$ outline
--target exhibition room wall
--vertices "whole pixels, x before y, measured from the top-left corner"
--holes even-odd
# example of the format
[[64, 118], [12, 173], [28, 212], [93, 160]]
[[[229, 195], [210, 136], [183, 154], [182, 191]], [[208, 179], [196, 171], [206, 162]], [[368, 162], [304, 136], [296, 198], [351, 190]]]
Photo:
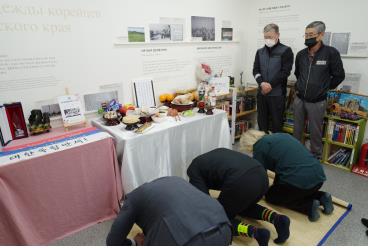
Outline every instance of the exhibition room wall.
[[[265, 24], [272, 22], [279, 24], [282, 42], [291, 46], [295, 54], [305, 46], [303, 37], [305, 26], [313, 20], [322, 20], [327, 24], [327, 31], [334, 33], [350, 33], [350, 43], [348, 56], [342, 56], [346, 72], [361, 76], [353, 87], [357, 93], [367, 94], [367, 54], [361, 47], [367, 43], [367, 0], [330, 0], [326, 1], [316, 0], [310, 1], [288, 0], [279, 1], [263, 0], [258, 1], [238, 0], [176, 0], [71, 0], [59, 1], [37, 0], [0, 0], [0, 103], [15, 101], [22, 101], [26, 119], [31, 109], [38, 108], [43, 104], [56, 102], [56, 97], [65, 94], [66, 88], [70, 94], [85, 94], [118, 89], [120, 100], [125, 103], [133, 102], [131, 81], [140, 78], [150, 78], [154, 80], [155, 95], [195, 87], [195, 71], [196, 65], [203, 62], [211, 65], [215, 73], [223, 72], [225, 76], [233, 75], [238, 86], [240, 81], [240, 72], [244, 70], [243, 83], [255, 83], [251, 74], [256, 49], [263, 46], [262, 29]], [[183, 37], [185, 42], [168, 43], [164, 44], [149, 41], [149, 24], [158, 23], [183, 22], [184, 26]], [[216, 35], [216, 42], [191, 42], [191, 16], [215, 17]], [[127, 44], [127, 27], [145, 27], [146, 40], [145, 44]], [[221, 27], [233, 27], [233, 42], [221, 42]], [[352, 46], [359, 47], [359, 49], [350, 50]]]
[[[0, 53], [0, 103], [11, 101], [22, 101], [26, 118], [30, 110], [50, 101], [65, 93], [65, 88], [71, 94], [93, 93], [121, 87], [120, 100], [125, 103], [132, 102], [131, 80], [144, 77], [154, 79], [155, 95], [182, 89], [195, 88], [195, 67], [201, 62], [211, 63], [220, 72], [220, 68], [224, 69], [223, 75], [237, 75], [246, 67], [246, 48], [242, 42], [214, 43], [215, 42], [197, 43], [186, 42], [175, 44], [161, 44], [149, 41], [149, 24], [160, 22], [160, 18], [184, 18], [184, 41], [191, 41], [191, 16], [215, 17], [216, 33], [216, 41], [220, 41], [222, 21], [227, 21], [234, 29], [234, 40], [241, 40], [240, 35], [248, 26], [243, 20], [246, 11], [242, 8], [244, 0], [190, 0], [186, 1], [158, 0], [107, 0], [70, 0], [60, 1], [38, 0], [24, 1], [0, 0], [0, 34], [1, 38]], [[146, 44], [126, 44], [127, 27], [145, 27]]]

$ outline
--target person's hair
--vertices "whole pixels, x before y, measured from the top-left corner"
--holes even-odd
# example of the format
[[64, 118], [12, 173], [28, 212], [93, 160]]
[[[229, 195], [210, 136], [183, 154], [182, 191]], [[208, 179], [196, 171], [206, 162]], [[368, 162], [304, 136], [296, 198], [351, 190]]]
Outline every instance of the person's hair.
[[253, 150], [253, 145], [266, 134], [265, 132], [257, 130], [251, 129], [250, 128], [247, 132], [243, 133], [240, 139], [240, 150], [252, 152]]
[[271, 24], [266, 25], [263, 30], [264, 33], [270, 32], [271, 31], [275, 31], [273, 32], [279, 33], [279, 26], [275, 24], [271, 23]]
[[320, 21], [315, 21], [311, 23], [306, 26], [306, 29], [311, 28], [315, 28], [318, 33], [325, 32], [326, 28], [326, 26], [324, 22]]

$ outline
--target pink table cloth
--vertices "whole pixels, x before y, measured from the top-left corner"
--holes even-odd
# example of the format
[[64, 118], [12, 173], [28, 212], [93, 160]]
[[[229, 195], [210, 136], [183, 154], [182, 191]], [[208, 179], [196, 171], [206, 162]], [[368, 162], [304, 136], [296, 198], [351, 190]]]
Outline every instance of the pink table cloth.
[[[87, 134], [87, 143], [31, 158], [0, 165], [0, 245], [35, 245], [46, 244], [97, 223], [115, 217], [119, 210], [119, 202], [123, 194], [119, 169], [115, 150], [112, 138], [97, 130], [95, 131], [90, 130]], [[62, 134], [68, 135], [57, 129], [53, 134], [31, 138], [32, 144], [44, 145], [38, 141], [47, 137], [49, 141]], [[20, 145], [23, 146], [27, 139], [16, 142], [10, 146], [16, 147]], [[95, 135], [101, 136], [97, 141], [93, 139]], [[86, 136], [80, 134], [82, 139]], [[59, 144], [57, 139], [54, 144]]]

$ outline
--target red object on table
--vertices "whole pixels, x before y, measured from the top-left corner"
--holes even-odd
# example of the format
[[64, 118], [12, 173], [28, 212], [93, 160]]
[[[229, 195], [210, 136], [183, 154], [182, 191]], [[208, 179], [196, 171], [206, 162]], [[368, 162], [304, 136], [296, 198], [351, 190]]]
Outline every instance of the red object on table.
[[[119, 203], [123, 193], [121, 179], [114, 144], [112, 138], [106, 137], [100, 132], [100, 139], [93, 139], [93, 135], [89, 142], [59, 151], [7, 164], [0, 165], [0, 245], [35, 245], [48, 244], [57, 239], [64, 237], [102, 221], [115, 218], [119, 210]], [[52, 133], [31, 137], [17, 141], [14, 145], [23, 147], [21, 143], [41, 144], [36, 140], [53, 139], [52, 134], [56, 137], [68, 134], [61, 129], [52, 129]]]
[[22, 106], [20, 102], [16, 102], [16, 103], [7, 104], [3, 104], [6, 110], [7, 118], [9, 123], [9, 127], [12, 135], [13, 140], [19, 139], [23, 138], [28, 137], [28, 133], [26, 124], [23, 112]]
[[362, 145], [359, 158], [358, 164], [354, 165], [352, 169], [352, 172], [368, 177], [368, 143]]

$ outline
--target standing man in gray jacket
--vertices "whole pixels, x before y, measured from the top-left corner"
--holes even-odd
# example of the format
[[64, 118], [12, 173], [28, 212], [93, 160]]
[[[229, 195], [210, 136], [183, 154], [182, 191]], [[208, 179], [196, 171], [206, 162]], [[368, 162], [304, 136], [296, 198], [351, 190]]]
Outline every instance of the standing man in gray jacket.
[[322, 128], [323, 120], [326, 108], [326, 100], [328, 90], [336, 88], [345, 78], [345, 74], [340, 54], [335, 48], [324, 45], [322, 41], [326, 28], [325, 24], [320, 21], [314, 21], [307, 26], [304, 34], [306, 48], [298, 52], [295, 63], [295, 74], [297, 81], [295, 86], [296, 94], [294, 101], [294, 137], [301, 141], [305, 122], [306, 115], [309, 123], [311, 151], [316, 158], [320, 159], [322, 152]]
[[263, 33], [264, 31], [265, 46], [256, 52], [253, 71], [253, 75], [260, 88], [257, 95], [258, 125], [260, 130], [267, 132], [269, 131], [270, 118], [272, 125], [271, 132], [281, 132], [283, 124], [283, 117], [285, 105], [287, 81], [293, 66], [293, 53], [290, 47], [283, 45], [279, 40], [279, 27], [275, 24], [269, 24], [264, 27]]
[[[148, 245], [165, 246], [188, 245], [230, 245], [232, 238], [231, 226], [223, 208], [218, 201], [200, 191], [180, 177], [164, 177], [142, 185], [127, 195], [123, 205], [117, 218], [114, 222], [108, 235], [106, 241], [107, 245]], [[144, 232], [136, 235], [134, 240], [126, 238], [132, 228], [135, 222]]]

